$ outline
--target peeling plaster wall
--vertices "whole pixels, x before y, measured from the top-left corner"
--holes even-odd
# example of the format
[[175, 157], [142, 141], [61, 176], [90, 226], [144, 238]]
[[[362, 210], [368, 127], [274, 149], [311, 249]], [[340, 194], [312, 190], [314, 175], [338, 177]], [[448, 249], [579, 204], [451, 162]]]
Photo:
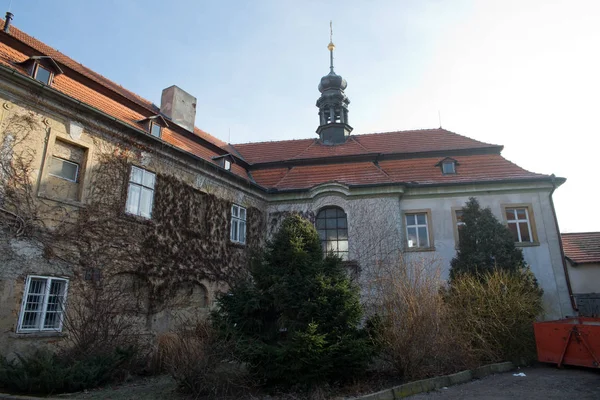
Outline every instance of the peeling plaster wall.
[[[203, 164], [145, 139], [139, 143], [134, 135], [113, 124], [99, 120], [97, 116], [76, 112], [64, 104], [55, 103], [6, 82], [0, 82], [0, 157], [10, 158], [25, 151], [30, 155], [31, 166], [30, 177], [34, 199], [47, 227], [51, 232], [81, 210], [85, 210], [94, 195], [93, 189], [98, 187], [94, 178], [102, 166], [102, 155], [116, 153], [125, 157], [130, 165], [136, 165], [154, 172], [164, 182], [178, 182], [202, 198], [218, 202], [223, 212], [218, 220], [220, 237], [212, 239], [225, 243], [217, 256], [225, 262], [229, 254], [237, 253], [236, 259], [243, 261], [250, 251], [249, 246], [229, 246], [230, 205], [234, 203], [246, 207], [248, 212], [249, 237], [253, 243], [262, 242], [264, 228], [261, 212], [265, 206], [261, 193], [252, 188], [240, 187], [239, 182], [212, 168], [206, 169]], [[0, 228], [0, 354], [31, 351], [32, 347], [57, 344], [66, 333], [17, 334], [16, 329], [23, 296], [24, 284], [28, 275], [57, 276], [73, 279], [76, 274], [72, 267], [60, 262], [41, 244], [29, 239], [18, 239]], [[206, 290], [203, 295], [195, 287], [188, 292], [177, 289], [170, 295], [188, 300], [180, 309], [162, 308], [142, 318], [145, 331], [153, 335], [167, 331], [184, 313], [206, 316], [214, 303], [216, 292], [226, 290], [226, 285], [204, 279], [197, 282]], [[75, 147], [81, 169], [77, 188], [70, 182], [48, 176], [49, 163], [58, 141]], [[14, 135], [6, 125], [14, 115], [31, 115], [40, 124], [13, 148]], [[127, 183], [117, 180], [111, 185], [102, 186], [107, 201], [119, 200]], [[214, 227], [204, 221], [197, 231], [208, 235]], [[0, 206], [4, 201], [3, 178], [0, 182]], [[214, 215], [207, 213], [202, 216], [213, 221]], [[57, 156], [68, 158], [63, 148]], [[76, 299], [67, 298], [67, 313], [69, 302]], [[212, 243], [206, 240], [206, 247]], [[260, 229], [260, 235], [255, 234]]]

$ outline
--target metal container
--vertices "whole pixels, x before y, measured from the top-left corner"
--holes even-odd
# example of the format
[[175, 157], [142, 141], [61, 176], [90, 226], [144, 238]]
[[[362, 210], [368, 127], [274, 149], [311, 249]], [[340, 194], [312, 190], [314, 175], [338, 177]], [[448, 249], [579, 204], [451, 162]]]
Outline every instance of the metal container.
[[589, 367], [594, 368], [600, 368], [600, 318], [580, 317], [559, 320], [539, 322], [534, 323], [534, 327], [538, 359], [541, 362], [557, 364], [559, 367], [564, 364], [568, 365]]

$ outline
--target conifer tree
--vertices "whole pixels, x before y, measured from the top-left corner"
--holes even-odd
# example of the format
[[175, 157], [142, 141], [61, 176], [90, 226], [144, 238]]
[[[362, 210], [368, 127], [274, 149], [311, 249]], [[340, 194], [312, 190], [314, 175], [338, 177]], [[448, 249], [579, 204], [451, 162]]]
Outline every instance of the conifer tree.
[[498, 221], [489, 208], [482, 208], [476, 198], [471, 197], [463, 209], [462, 219], [464, 223], [460, 228], [460, 240], [456, 257], [451, 260], [450, 279], [455, 278], [458, 274], [466, 273], [481, 275], [496, 268], [514, 271], [526, 267], [522, 251], [516, 247], [512, 233], [502, 223]]
[[218, 310], [213, 314], [213, 320], [220, 332], [236, 343], [240, 358], [246, 362], [251, 372], [256, 374], [268, 384], [292, 385], [296, 384], [309, 385], [325, 381], [330, 382], [349, 378], [363, 371], [370, 359], [373, 349], [368, 335], [359, 326], [362, 315], [358, 289], [347, 277], [340, 258], [332, 256], [323, 257], [320, 241], [315, 228], [310, 222], [298, 216], [292, 216], [285, 219], [280, 229], [261, 256], [252, 263], [250, 277], [234, 286], [229, 292], [220, 298]]

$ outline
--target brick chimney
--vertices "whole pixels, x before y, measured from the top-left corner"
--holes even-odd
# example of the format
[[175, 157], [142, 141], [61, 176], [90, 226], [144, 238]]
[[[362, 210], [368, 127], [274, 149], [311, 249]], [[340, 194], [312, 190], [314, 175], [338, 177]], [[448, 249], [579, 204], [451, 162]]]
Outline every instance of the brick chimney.
[[162, 114], [169, 118], [173, 122], [191, 132], [194, 131], [197, 99], [177, 86], [174, 85], [163, 90], [162, 92], [160, 109]]

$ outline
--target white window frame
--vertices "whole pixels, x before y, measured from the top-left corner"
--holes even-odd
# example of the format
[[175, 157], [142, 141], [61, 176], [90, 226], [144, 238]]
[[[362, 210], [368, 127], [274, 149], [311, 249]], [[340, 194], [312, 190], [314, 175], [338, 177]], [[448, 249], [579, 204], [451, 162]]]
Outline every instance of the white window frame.
[[[517, 225], [517, 231], [518, 239], [517, 243], [534, 243], [534, 238], [531, 223], [529, 208], [524, 206], [507, 206], [504, 210], [506, 218], [507, 225], [512, 223]], [[527, 225], [530, 241], [523, 241], [521, 236], [521, 232], [518, 226], [525, 221]], [[526, 219], [519, 219], [518, 216], [517, 210], [525, 210]], [[509, 211], [513, 211], [512, 212], [514, 219], [508, 219], [507, 215]]]
[[[409, 250], [427, 249], [432, 247], [430, 232], [429, 229], [429, 213], [425, 211], [412, 211], [404, 213], [404, 219], [406, 239], [406, 245]], [[426, 231], [427, 242], [427, 246], [420, 246], [420, 241], [418, 232], [421, 227], [425, 227]], [[409, 234], [408, 232], [409, 228], [415, 228], [417, 241], [416, 246], [410, 246], [409, 239], [408, 240]], [[415, 218], [415, 224], [408, 225], [407, 217], [414, 214]], [[425, 215], [425, 224], [418, 224], [418, 215]]]
[[[155, 190], [156, 180], [156, 175], [155, 173], [136, 166], [132, 166], [128, 183], [128, 190], [125, 208], [128, 214], [137, 216], [148, 219], [151, 219], [153, 210]], [[140, 204], [141, 206], [142, 197], [141, 192], [142, 194], [143, 189], [150, 190], [152, 193], [151, 200], [149, 208], [149, 216], [142, 215], [140, 211], [141, 209]], [[140, 188], [140, 196], [139, 196], [135, 212], [133, 212], [127, 207], [130, 201], [131, 189], [132, 185]], [[132, 181], [133, 174], [136, 169], [142, 172], [142, 176], [141, 183], [136, 182]], [[144, 177], [147, 173], [153, 176], [153, 185], [149, 186], [144, 184]]]
[[[62, 332], [65, 311], [65, 307], [67, 299], [69, 280], [65, 278], [62, 278], [46, 276], [30, 275], [27, 278], [23, 294], [17, 329], [17, 333], [46, 332], [50, 331], [55, 332]], [[32, 279], [42, 279], [46, 280], [43, 297], [42, 307], [39, 320], [39, 326], [36, 328], [22, 328], [23, 321], [26, 310], [26, 306]], [[53, 281], [59, 281], [64, 282], [64, 292], [62, 296], [62, 308], [59, 313], [59, 328], [44, 328], [44, 325], [47, 313], [48, 301], [50, 288]]]
[[60, 160], [60, 161], [75, 165], [76, 167], [75, 180], [72, 180], [68, 178], [59, 175], [53, 174], [49, 172], [48, 174], [55, 177], [71, 182], [77, 183], [78, 181], [77, 179], [79, 175], [79, 169], [80, 167], [78, 163], [59, 157], [53, 155], [51, 158], [50, 163], [52, 163], [54, 159]]
[[231, 169], [231, 162], [229, 160], [225, 159], [224, 160], [224, 169], [228, 171], [232, 170]]
[[[230, 240], [235, 243], [246, 244], [246, 233], [247, 209], [239, 205], [233, 204], [231, 210], [231, 221]], [[241, 227], [243, 227], [243, 238], [244, 239], [240, 240], [240, 232], [242, 231]], [[241, 217], [242, 209], [244, 217]]]

